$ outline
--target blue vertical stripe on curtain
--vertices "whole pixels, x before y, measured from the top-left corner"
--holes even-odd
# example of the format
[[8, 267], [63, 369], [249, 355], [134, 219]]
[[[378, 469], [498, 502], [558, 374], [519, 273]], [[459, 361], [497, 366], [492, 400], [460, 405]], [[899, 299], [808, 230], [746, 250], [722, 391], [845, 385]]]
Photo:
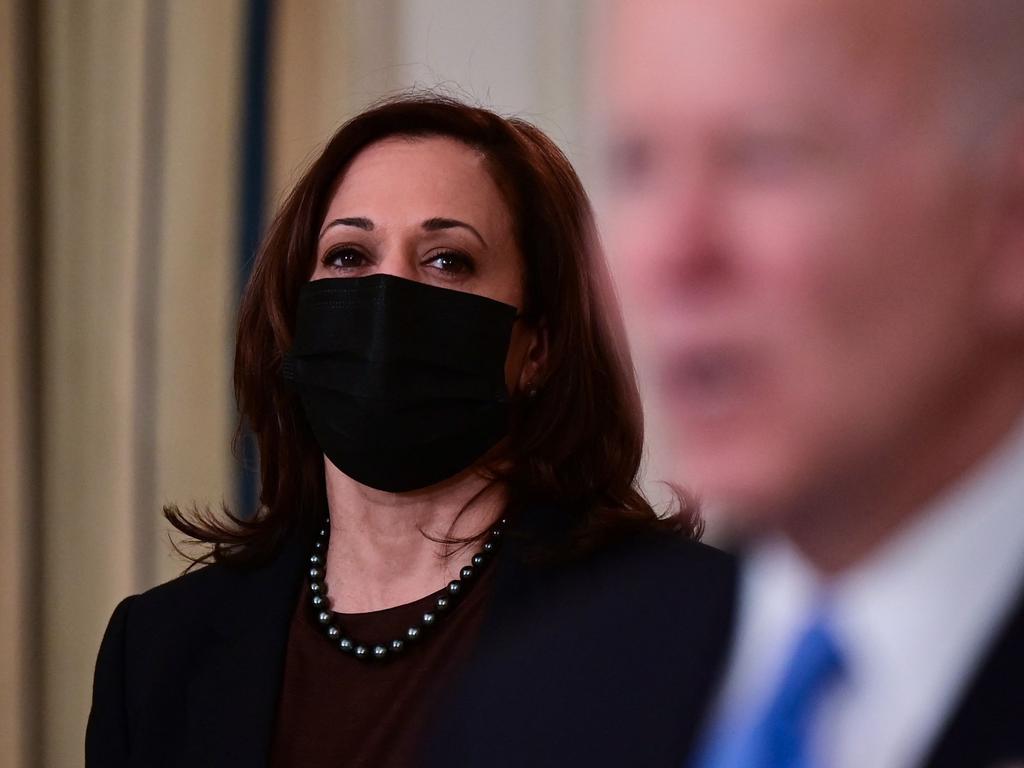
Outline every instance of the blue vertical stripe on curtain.
[[[270, 32], [273, 14], [272, 0], [247, 0], [247, 34], [243, 51], [244, 101], [240, 128], [241, 152], [239, 242], [240, 251], [239, 290], [244, 286], [249, 277], [263, 230], [264, 208], [266, 195], [267, 141], [267, 100], [270, 59]], [[237, 480], [237, 513], [246, 517], [254, 515], [258, 508], [258, 458], [255, 440], [245, 427], [238, 445], [241, 460]]]
[[43, 282], [46, 232], [43, 222], [43, 53], [42, 10], [34, 0], [20, 0], [15, 7], [18, 27], [15, 59], [20, 63], [19, 147], [23, 153], [21, 185], [23, 222], [21, 247], [27, 296], [25, 302], [25, 351], [23, 380], [28, 384], [23, 388], [26, 476], [24, 480], [26, 511], [24, 545], [29, 554], [24, 559], [21, 616], [4, 618], [23, 625], [24, 660], [21, 699], [24, 714], [20, 717], [22, 766], [34, 765], [42, 751], [45, 710], [42, 693], [44, 636], [43, 632], [44, 612], [41, 586], [46, 582], [43, 552], [43, 457], [44, 411], [42, 394], [43, 372], [43, 324], [45, 313]]

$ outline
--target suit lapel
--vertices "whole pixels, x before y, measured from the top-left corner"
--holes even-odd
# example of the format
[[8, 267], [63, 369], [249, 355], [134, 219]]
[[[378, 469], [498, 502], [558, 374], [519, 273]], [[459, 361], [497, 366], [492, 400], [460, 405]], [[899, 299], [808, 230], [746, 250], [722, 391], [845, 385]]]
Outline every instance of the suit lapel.
[[216, 612], [208, 618], [210, 637], [187, 685], [186, 738], [187, 750], [182, 765], [230, 765], [263, 766], [267, 763], [275, 719], [290, 621], [302, 582], [310, 538], [294, 533], [286, 543], [280, 555], [268, 565], [257, 570], [233, 572], [217, 586], [220, 591], [209, 602]]
[[983, 768], [1024, 764], [1024, 582], [1018, 591], [1017, 601], [1003, 627], [944, 729], [929, 759], [925, 764], [926, 768], [962, 768], [969, 765]]

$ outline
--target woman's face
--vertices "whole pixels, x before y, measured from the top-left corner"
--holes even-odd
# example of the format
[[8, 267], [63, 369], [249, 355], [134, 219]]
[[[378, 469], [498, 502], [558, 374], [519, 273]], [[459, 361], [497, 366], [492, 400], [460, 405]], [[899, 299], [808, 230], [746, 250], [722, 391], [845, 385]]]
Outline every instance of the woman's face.
[[[523, 306], [523, 258], [514, 240], [512, 215], [486, 167], [483, 154], [453, 139], [440, 137], [418, 138], [399, 137], [382, 140], [367, 147], [354, 158], [336, 187], [320, 229], [313, 280], [332, 277], [358, 277], [376, 274], [387, 274], [432, 285], [481, 295], [519, 308]], [[514, 392], [531, 387], [544, 356], [543, 335], [523, 322], [515, 323], [506, 368], [507, 387]]]

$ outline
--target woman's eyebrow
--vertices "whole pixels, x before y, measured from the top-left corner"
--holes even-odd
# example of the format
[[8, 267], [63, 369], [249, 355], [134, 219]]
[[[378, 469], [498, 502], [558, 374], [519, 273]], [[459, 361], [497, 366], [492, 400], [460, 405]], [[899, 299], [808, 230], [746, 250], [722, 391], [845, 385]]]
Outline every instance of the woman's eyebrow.
[[471, 232], [480, 242], [486, 248], [488, 247], [487, 243], [477, 229], [465, 222], [454, 219], [440, 217], [437, 217], [426, 220], [422, 224], [423, 229], [430, 231], [436, 231], [454, 228], [463, 228]]
[[367, 231], [372, 231], [376, 225], [369, 219], [364, 217], [348, 217], [335, 219], [326, 224], [323, 228], [319, 237], [322, 238], [326, 231], [336, 226], [349, 226], [358, 228]]

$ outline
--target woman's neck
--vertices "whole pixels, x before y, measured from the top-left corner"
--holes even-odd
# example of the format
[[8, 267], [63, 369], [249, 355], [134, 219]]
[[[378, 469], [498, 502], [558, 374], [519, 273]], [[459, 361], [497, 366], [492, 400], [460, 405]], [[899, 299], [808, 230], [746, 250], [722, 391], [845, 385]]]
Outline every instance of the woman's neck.
[[427, 538], [463, 537], [477, 534], [499, 516], [505, 503], [505, 494], [502, 488], [475, 473], [468, 472], [426, 490], [399, 494], [383, 492], [358, 484], [325, 460], [327, 498], [331, 522], [327, 561], [326, 580], [333, 610], [345, 613], [359, 613], [383, 609], [412, 602], [440, 589], [457, 576], [464, 563], [457, 557], [445, 557], [447, 546]]

